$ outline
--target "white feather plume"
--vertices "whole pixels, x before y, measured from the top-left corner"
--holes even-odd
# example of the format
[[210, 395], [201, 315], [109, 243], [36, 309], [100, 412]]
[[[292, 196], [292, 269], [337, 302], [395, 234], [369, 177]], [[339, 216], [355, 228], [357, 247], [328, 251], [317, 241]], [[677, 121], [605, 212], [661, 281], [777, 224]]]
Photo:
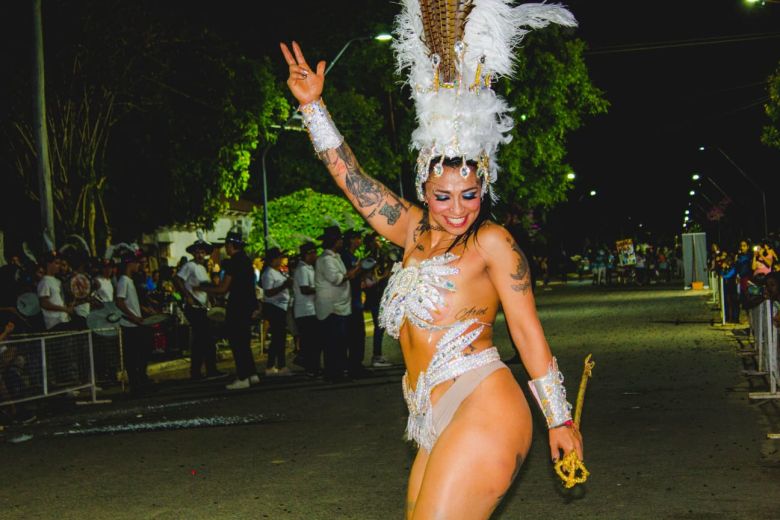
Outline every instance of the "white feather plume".
[[89, 247], [86, 241], [82, 236], [75, 234], [70, 234], [72, 235], [68, 235], [67, 239], [75, 239], [83, 249], [89, 257], [91, 254], [91, 252]]
[[32, 263], [37, 264], [37, 260], [36, 257], [29, 246], [27, 242], [23, 242], [22, 245], [22, 250], [25, 255]]
[[[489, 158], [489, 184], [497, 179], [498, 167], [495, 160], [498, 147], [509, 142], [514, 123], [509, 114], [512, 110], [504, 100], [485, 85], [484, 78], [511, 77], [515, 66], [515, 50], [529, 30], [542, 28], [552, 23], [567, 26], [576, 26], [577, 22], [568, 10], [558, 4], [530, 3], [514, 6], [512, 0], [475, 0], [466, 21], [463, 39], [465, 46], [462, 65], [459, 70], [463, 83], [455, 88], [436, 88], [433, 63], [430, 50], [426, 47], [422, 14], [418, 0], [402, 0], [402, 10], [396, 19], [394, 47], [398, 73], [408, 72], [408, 80], [416, 107], [418, 126], [412, 135], [411, 148], [419, 150], [425, 159], [417, 174], [418, 197], [422, 199], [421, 185], [427, 178], [427, 161], [435, 156], [460, 157], [476, 161], [484, 152]], [[485, 182], [482, 191], [495, 195]]]

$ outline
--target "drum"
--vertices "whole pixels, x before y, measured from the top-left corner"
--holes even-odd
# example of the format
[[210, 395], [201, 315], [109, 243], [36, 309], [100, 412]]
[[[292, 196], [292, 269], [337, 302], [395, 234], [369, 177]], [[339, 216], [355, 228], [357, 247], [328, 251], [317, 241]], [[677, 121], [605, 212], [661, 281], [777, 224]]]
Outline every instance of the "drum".
[[368, 257], [359, 262], [362, 269], [367, 271], [371, 270], [376, 266], [377, 262], [374, 258]]
[[153, 326], [167, 321], [171, 318], [171, 314], [158, 313], [160, 314], [154, 314], [147, 317], [142, 320], [143, 325], [148, 326]]
[[87, 327], [99, 336], [108, 337], [114, 337], [118, 334], [121, 320], [123, 315], [121, 311], [111, 302], [105, 302], [103, 306], [90, 312], [86, 319]]
[[226, 318], [226, 309], [223, 307], [213, 307], [207, 311], [207, 317], [210, 321], [218, 323], [223, 323]]
[[17, 299], [17, 309], [19, 313], [26, 317], [36, 316], [40, 311], [40, 303], [37, 294], [32, 292], [28, 292], [20, 295]]
[[91, 291], [91, 283], [88, 277], [81, 273], [76, 273], [71, 277], [69, 282], [71, 291], [75, 299], [84, 299], [88, 297]]

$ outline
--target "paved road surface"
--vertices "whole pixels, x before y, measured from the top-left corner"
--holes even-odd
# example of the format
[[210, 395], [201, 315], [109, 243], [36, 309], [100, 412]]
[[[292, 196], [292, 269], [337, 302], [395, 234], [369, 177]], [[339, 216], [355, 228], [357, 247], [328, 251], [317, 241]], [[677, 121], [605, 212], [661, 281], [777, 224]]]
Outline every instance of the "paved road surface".
[[[414, 452], [401, 440], [406, 414], [399, 386], [401, 367], [393, 367], [353, 384], [328, 385], [295, 377], [271, 381], [238, 395], [227, 395], [218, 384], [167, 384], [150, 398], [63, 412], [29, 427], [5, 430], [0, 443], [0, 517], [6, 519], [213, 519], [217, 518], [326, 519], [402, 519], [406, 476]], [[597, 364], [589, 390], [583, 425], [590, 482], [572, 493], [563, 492], [551, 471], [545, 434], [537, 420], [533, 449], [516, 482], [494, 519], [780, 519], [780, 458], [777, 446], [764, 438], [780, 416], [772, 404], [757, 406], [747, 403], [748, 382], [739, 374], [742, 366], [732, 334], [708, 325], [712, 314], [702, 295], [665, 288], [600, 290], [585, 286], [568, 286], [541, 293], [538, 299], [543, 324], [574, 396], [584, 356], [591, 351]], [[507, 354], [504, 326], [498, 325], [498, 343]], [[398, 349], [388, 342], [388, 357], [400, 362]], [[32, 433], [33, 439], [15, 444], [8, 440]], [[515, 364], [513, 371], [524, 380], [522, 369]]]

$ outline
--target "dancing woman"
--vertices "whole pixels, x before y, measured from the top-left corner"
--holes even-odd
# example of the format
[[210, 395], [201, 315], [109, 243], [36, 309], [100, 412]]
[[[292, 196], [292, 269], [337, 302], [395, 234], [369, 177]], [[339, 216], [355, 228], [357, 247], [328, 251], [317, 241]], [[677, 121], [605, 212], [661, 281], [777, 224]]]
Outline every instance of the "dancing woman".
[[[449, 24], [435, 18], [446, 11], [404, 0], [404, 10], [398, 20], [396, 45], [400, 68], [409, 68], [420, 126], [413, 135], [413, 146], [420, 150], [417, 172], [417, 194], [425, 209], [414, 206], [365, 173], [332, 121], [321, 98], [324, 81], [325, 62], [311, 69], [297, 43], [280, 45], [289, 69], [288, 86], [298, 102], [316, 152], [349, 200], [378, 233], [405, 250], [403, 261], [395, 266], [382, 300], [380, 321], [389, 334], [399, 339], [407, 370], [402, 383], [410, 414], [406, 435], [420, 447], [408, 478], [407, 519], [487, 519], [507, 490], [529, 450], [533, 420], [523, 392], [494, 347], [492, 327], [500, 305], [503, 309], [513, 338], [529, 376], [531, 389], [547, 420], [552, 460], [572, 451], [583, 457], [581, 436], [572, 423], [561, 376], [539, 323], [531, 288], [528, 261], [506, 229], [489, 220], [492, 183], [496, 179], [495, 151], [513, 125], [505, 102], [489, 88], [492, 77], [511, 74], [511, 51], [525, 32], [520, 26], [542, 27], [551, 22], [574, 25], [572, 14], [557, 6], [531, 3], [512, 8], [506, 0], [460, 1], [451, 39], [434, 37], [432, 33]], [[504, 32], [485, 29], [486, 24], [509, 23]], [[498, 43], [490, 35], [511, 33], [514, 37]], [[455, 41], [454, 49], [434, 42]]]

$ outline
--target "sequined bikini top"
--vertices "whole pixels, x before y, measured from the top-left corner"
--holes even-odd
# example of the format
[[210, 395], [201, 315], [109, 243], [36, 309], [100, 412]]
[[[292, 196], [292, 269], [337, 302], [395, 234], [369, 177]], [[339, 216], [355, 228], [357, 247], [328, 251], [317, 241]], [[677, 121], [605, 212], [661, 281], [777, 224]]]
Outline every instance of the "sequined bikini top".
[[459, 273], [459, 269], [449, 264], [458, 259], [457, 255], [448, 252], [422, 261], [417, 265], [403, 266], [401, 262], [395, 263], [380, 304], [379, 324], [394, 338], [398, 339], [404, 319], [408, 319], [412, 324], [422, 329], [431, 330], [450, 328], [434, 326], [432, 312], [444, 305], [444, 298], [440, 290], [454, 292], [456, 288], [453, 282], [445, 278]]

